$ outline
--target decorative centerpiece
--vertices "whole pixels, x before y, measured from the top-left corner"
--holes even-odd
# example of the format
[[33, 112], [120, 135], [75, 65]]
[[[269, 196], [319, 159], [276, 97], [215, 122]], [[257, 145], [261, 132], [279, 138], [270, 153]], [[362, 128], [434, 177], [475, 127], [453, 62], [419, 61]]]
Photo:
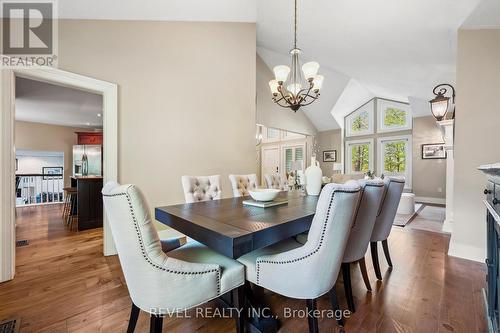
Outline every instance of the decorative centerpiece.
[[322, 185], [322, 171], [320, 167], [319, 168], [319, 163], [313, 155], [311, 158], [311, 164], [305, 171], [306, 190], [308, 195], [312, 195], [316, 196], [320, 194]]
[[280, 205], [288, 203], [287, 198], [280, 198], [276, 199], [277, 195], [281, 192], [279, 189], [264, 189], [266, 188], [259, 189], [255, 189], [249, 190], [249, 194], [253, 200], [243, 200], [243, 205], [264, 208]]

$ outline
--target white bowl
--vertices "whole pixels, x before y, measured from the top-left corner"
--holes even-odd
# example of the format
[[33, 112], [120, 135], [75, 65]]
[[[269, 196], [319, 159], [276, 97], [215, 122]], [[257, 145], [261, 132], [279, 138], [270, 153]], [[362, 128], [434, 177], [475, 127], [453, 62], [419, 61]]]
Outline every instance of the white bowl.
[[249, 193], [252, 198], [257, 201], [270, 201], [274, 200], [280, 191], [279, 189], [252, 189], [254, 190], [249, 190]]

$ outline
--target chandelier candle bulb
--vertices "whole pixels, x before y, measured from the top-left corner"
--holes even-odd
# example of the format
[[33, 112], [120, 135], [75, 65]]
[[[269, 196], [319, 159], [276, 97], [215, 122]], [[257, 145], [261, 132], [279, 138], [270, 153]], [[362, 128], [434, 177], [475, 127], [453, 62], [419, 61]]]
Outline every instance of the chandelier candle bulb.
[[269, 84], [271, 91], [274, 96], [278, 95], [279, 91], [278, 89], [279, 85], [279, 84], [277, 80], [272, 80], [268, 82], [270, 83]]
[[302, 70], [306, 79], [309, 79], [307, 80], [314, 78], [317, 74], [320, 66], [319, 63], [312, 61], [313, 62], [309, 62], [305, 63], [302, 67]]
[[275, 75], [276, 81], [281, 82], [285, 82], [287, 79], [290, 72], [290, 68], [288, 66], [282, 65], [281, 65], [274, 67], [274, 69], [273, 70]]
[[321, 75], [315, 75], [313, 81], [313, 90], [315, 91], [319, 91], [322, 87], [324, 79], [325, 78]]
[[300, 91], [302, 87], [303, 86], [299, 83], [295, 83], [287, 86], [287, 90], [294, 96], [297, 96]]

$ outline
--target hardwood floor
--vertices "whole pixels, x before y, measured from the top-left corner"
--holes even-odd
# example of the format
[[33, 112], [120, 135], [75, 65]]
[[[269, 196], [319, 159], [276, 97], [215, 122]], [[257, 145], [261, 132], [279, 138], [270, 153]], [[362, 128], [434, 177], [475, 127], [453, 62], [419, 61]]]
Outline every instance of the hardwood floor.
[[[102, 257], [102, 233], [101, 229], [70, 233], [62, 224], [59, 206], [51, 205], [18, 209], [17, 233], [18, 239], [29, 239], [30, 245], [17, 248], [17, 272], [14, 280], [0, 284], [0, 320], [21, 316], [21, 332], [126, 332], [131, 303], [117, 257]], [[481, 292], [485, 284], [485, 268], [482, 264], [446, 256], [449, 239], [448, 235], [419, 230], [395, 227], [388, 241], [395, 269], [389, 272], [380, 247], [380, 255], [383, 281], [377, 281], [374, 274], [369, 253], [365, 256], [373, 292], [367, 292], [359, 270], [353, 265], [351, 276], [357, 312], [346, 319], [345, 332], [486, 332]], [[164, 332], [235, 332], [234, 320], [226, 318], [164, 318]], [[266, 292], [266, 300], [277, 315], [283, 317], [285, 307], [293, 309], [305, 309], [305, 302], [286, 298]], [[307, 332], [307, 318], [282, 318], [281, 332]], [[335, 320], [330, 318], [320, 318], [319, 323], [320, 332], [338, 332]], [[148, 332], [149, 317], [141, 312], [136, 332]], [[347, 308], [340, 279], [337, 287], [342, 309]], [[325, 295], [318, 302], [318, 309], [330, 309], [329, 300]], [[196, 313], [193, 309], [187, 313], [194, 317]], [[215, 304], [211, 302], [210, 307], [215, 308]]]

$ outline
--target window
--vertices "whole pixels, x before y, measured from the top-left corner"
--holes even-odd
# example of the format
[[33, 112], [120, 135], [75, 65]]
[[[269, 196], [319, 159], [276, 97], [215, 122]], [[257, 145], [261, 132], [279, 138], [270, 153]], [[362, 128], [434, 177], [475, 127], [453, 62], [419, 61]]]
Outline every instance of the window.
[[374, 110], [374, 101], [372, 100], [361, 107], [346, 117], [345, 118], [346, 122], [345, 126], [346, 130], [346, 136], [349, 137], [356, 136], [373, 134], [374, 132], [373, 120]]
[[347, 173], [365, 173], [368, 171], [373, 171], [373, 139], [366, 139], [364, 140], [354, 140], [346, 142], [346, 151], [347, 161], [346, 165]]
[[379, 163], [378, 168], [382, 174], [389, 175], [404, 176], [406, 179], [405, 188], [411, 188], [411, 178], [412, 148], [411, 150], [412, 144], [411, 135], [405, 135], [405, 136], [378, 138]]
[[295, 161], [303, 161], [304, 159], [304, 152], [305, 148], [304, 145], [299, 145], [297, 146], [286, 146], [283, 148], [284, 154], [284, 169], [287, 174], [292, 171], [294, 171], [293, 168], [293, 164], [291, 164]]
[[378, 122], [377, 132], [388, 132], [395, 131], [408, 130], [412, 128], [412, 119], [411, 110], [408, 104], [392, 101], [380, 99], [377, 99], [377, 116]]

